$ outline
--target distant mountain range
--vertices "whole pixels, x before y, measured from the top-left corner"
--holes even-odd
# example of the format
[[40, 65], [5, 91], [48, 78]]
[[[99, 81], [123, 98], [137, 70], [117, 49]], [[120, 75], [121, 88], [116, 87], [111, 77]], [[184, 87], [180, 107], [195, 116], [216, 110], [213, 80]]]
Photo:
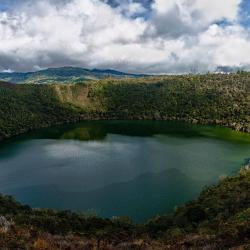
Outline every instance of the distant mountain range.
[[74, 83], [81, 82], [85, 80], [96, 80], [105, 78], [109, 77], [118, 78], [132, 77], [133, 78], [141, 77], [147, 75], [138, 74], [134, 74], [126, 73], [110, 69], [104, 69], [106, 70], [98, 69], [88, 69], [76, 67], [63, 67], [59, 68], [50, 68], [34, 72], [25, 72], [27, 73], [20, 72], [16, 72], [8, 73], [4, 72], [0, 73], [0, 80], [9, 82], [13, 83], [26, 84], [41, 84], [64, 83]]

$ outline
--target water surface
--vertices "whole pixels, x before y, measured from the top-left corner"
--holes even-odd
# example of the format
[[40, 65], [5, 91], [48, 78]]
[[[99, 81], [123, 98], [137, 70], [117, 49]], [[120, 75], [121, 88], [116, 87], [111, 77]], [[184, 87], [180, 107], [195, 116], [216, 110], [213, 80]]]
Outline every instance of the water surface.
[[170, 212], [175, 207], [198, 196], [203, 187], [217, 182], [220, 176], [236, 174], [245, 158], [250, 158], [250, 136], [246, 134], [235, 132], [229, 129], [169, 122], [131, 121], [101, 121], [99, 122], [86, 122], [76, 125], [70, 125], [45, 129], [15, 138], [1, 143], [0, 148], [0, 193], [14, 195], [18, 200], [35, 207], [47, 207], [89, 212], [107, 217], [127, 215], [138, 221], [143, 221], [155, 215]]

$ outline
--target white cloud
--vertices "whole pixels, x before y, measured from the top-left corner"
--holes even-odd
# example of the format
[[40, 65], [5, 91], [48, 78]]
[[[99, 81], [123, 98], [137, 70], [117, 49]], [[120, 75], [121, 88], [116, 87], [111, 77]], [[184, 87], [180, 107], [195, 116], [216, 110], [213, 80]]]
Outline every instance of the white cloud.
[[174, 37], [180, 36], [184, 34], [194, 34], [203, 30], [207, 28], [211, 24], [215, 22], [226, 20], [226, 21], [233, 22], [237, 20], [238, 13], [241, 0], [198, 0], [155, 0], [152, 6], [154, 13], [153, 22], [159, 35], [176, 36]]
[[245, 30], [245, 29], [237, 25], [224, 28], [222, 28], [217, 25], [211, 25], [207, 31], [201, 34], [199, 38], [200, 46], [209, 51], [209, 53], [213, 55], [213, 65], [219, 64], [218, 65], [234, 66], [249, 65], [250, 61], [247, 55], [250, 51], [250, 41], [248, 35]]
[[106, 4], [96, 0], [72, 0], [60, 8], [46, 0], [42, 0], [31, 5], [27, 3], [23, 5], [21, 9], [15, 9], [14, 12], [6, 13], [0, 13], [0, 63], [3, 68], [10, 67], [16, 67], [21, 70], [34, 65], [40, 65], [41, 67], [52, 66], [53, 64], [62, 65], [69, 63], [87, 64], [91, 62], [91, 55], [98, 49], [109, 44], [118, 43], [132, 43], [137, 41], [144, 32], [146, 25], [141, 19], [131, 20], [126, 18], [118, 12]]
[[[146, 11], [142, 4], [129, 0], [124, 1], [120, 6], [113, 8], [104, 1], [96, 0], [43, 0], [37, 1], [26, 0], [7, 12], [0, 12], [0, 70], [33, 70], [45, 67], [53, 67], [69, 65], [88, 67], [108, 67], [136, 72], [162, 73], [167, 72], [188, 72], [195, 67], [199, 70], [211, 70], [221, 65], [227, 66], [250, 65], [250, 59], [246, 56], [250, 51], [249, 32], [238, 24], [238, 19], [240, 0], [155, 0], [152, 6], [152, 12], [146, 20], [141, 17], [134, 17]], [[222, 26], [215, 23], [225, 21], [231, 24]]]

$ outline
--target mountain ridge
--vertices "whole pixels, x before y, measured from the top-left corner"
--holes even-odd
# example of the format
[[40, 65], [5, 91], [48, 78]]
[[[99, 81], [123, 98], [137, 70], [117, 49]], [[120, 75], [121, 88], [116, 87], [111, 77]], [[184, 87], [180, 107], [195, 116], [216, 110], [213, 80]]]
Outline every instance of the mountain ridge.
[[68, 66], [53, 68], [49, 68], [37, 71], [31, 72], [0, 72], [0, 80], [18, 84], [46, 84], [61, 83], [65, 83], [69, 82], [72, 83], [76, 83], [79, 81], [97, 80], [106, 78], [110, 77], [115, 78], [127, 78], [125, 77], [136, 78], [148, 75], [143, 74], [138, 74], [128, 73], [111, 69], [100, 69], [96, 68], [90, 69], [85, 68]]

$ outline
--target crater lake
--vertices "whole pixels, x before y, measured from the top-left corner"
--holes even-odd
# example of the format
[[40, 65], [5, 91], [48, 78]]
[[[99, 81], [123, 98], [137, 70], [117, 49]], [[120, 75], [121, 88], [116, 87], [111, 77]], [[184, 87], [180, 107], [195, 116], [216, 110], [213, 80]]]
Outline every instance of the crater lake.
[[237, 173], [246, 158], [250, 158], [250, 135], [219, 127], [195, 125], [173, 122], [143, 121], [91, 121], [78, 124], [61, 126], [43, 129], [6, 140], [0, 143], [0, 193], [12, 195], [18, 200], [35, 208], [52, 208], [77, 211], [89, 214], [96, 214], [103, 217], [128, 216], [137, 222], [142, 222], [158, 214], [164, 214], [172, 211], [177, 206], [181, 205], [197, 196], [205, 186], [217, 183], [220, 178]]

